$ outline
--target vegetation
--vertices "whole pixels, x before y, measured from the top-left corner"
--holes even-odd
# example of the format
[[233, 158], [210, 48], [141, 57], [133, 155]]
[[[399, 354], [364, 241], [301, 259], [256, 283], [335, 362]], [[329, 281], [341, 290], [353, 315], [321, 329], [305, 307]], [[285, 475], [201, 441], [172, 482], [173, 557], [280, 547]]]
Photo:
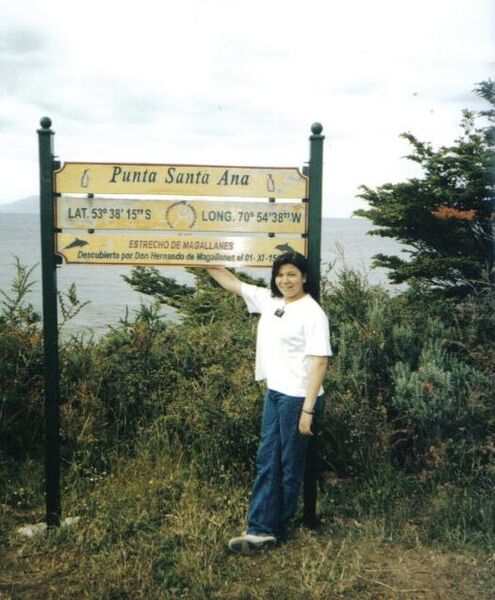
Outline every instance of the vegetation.
[[371, 234], [395, 238], [408, 246], [408, 259], [380, 254], [375, 257], [375, 265], [389, 269], [389, 278], [393, 283], [410, 282], [422, 283], [443, 296], [463, 296], [492, 288], [495, 283], [495, 256], [492, 213], [495, 205], [495, 82], [487, 81], [478, 85], [475, 91], [491, 105], [491, 109], [479, 112], [465, 111], [462, 123], [462, 135], [453, 146], [443, 146], [435, 151], [430, 144], [420, 141], [409, 132], [402, 135], [414, 148], [407, 158], [419, 164], [424, 172], [423, 178], [414, 178], [403, 183], [382, 185], [375, 190], [363, 185], [360, 197], [369, 202], [370, 208], [355, 211], [356, 215], [367, 217], [378, 227]]
[[154, 306], [144, 307], [132, 319], [127, 318], [98, 341], [74, 335], [61, 345], [64, 516], [80, 516], [78, 524], [25, 540], [16, 533], [16, 527], [43, 520], [42, 435], [32, 424], [42, 424], [40, 322], [22, 296], [28, 289], [27, 270], [20, 266], [24, 288], [4, 302], [0, 323], [0, 437], [2, 441], [0, 488], [0, 592], [16, 598], [60, 597], [103, 598], [394, 598], [403, 593], [427, 597], [489, 598], [493, 587], [495, 449], [493, 395], [495, 352], [494, 299], [475, 297], [447, 306], [422, 300], [415, 291], [392, 297], [382, 288], [368, 285], [364, 276], [345, 269], [334, 283], [323, 282], [323, 306], [330, 316], [336, 353], [326, 383], [329, 394], [320, 437], [320, 525], [315, 531], [303, 530], [296, 521], [288, 541], [272, 553], [248, 558], [229, 556], [225, 539], [241, 530], [248, 500], [257, 444], [261, 389], [252, 379], [255, 321], [247, 316], [241, 300], [226, 295], [198, 270], [197, 287], [176, 303], [183, 317], [180, 323], [163, 322]]

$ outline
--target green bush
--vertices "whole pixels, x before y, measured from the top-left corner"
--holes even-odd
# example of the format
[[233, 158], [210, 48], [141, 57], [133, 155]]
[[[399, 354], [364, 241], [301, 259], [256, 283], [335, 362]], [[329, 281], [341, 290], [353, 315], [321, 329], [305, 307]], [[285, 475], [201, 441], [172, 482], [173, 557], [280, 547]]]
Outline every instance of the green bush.
[[41, 330], [39, 326], [40, 317], [25, 299], [32, 285], [29, 280], [33, 269], [27, 269], [17, 261], [17, 273], [12, 283], [10, 293], [1, 291], [0, 334], [0, 448], [3, 456], [8, 457], [25, 458], [30, 455], [38, 454], [42, 438], [42, 419], [43, 401], [42, 397], [43, 375], [43, 363]]
[[[487, 297], [473, 297], [462, 303], [434, 303], [427, 301], [417, 288], [399, 296], [390, 296], [383, 289], [368, 285], [364, 277], [352, 271], [342, 273], [335, 284], [324, 286], [323, 304], [329, 316], [332, 328], [332, 342], [335, 352], [327, 383], [329, 392], [322, 430], [322, 458], [327, 467], [343, 474], [372, 473], [389, 463], [418, 472], [425, 468], [432, 471], [459, 475], [464, 467], [473, 469], [475, 464], [490, 465], [490, 439], [494, 421], [492, 395], [494, 368], [494, 350], [493, 301]], [[464, 454], [457, 449], [471, 447], [469, 467]], [[483, 360], [478, 359], [483, 350]]]
[[[383, 288], [369, 285], [363, 275], [345, 269], [334, 283], [324, 282], [322, 304], [330, 318], [334, 355], [325, 383], [328, 393], [320, 431], [320, 467], [344, 475], [374, 476], [380, 469], [399, 468], [418, 473], [425, 471], [446, 478], [475, 473], [488, 481], [492, 477], [494, 450], [491, 442], [495, 419], [493, 403], [495, 324], [492, 298], [475, 296], [461, 303], [445, 305], [427, 301], [418, 289], [392, 297]], [[198, 271], [197, 286], [181, 296], [174, 287], [174, 303], [182, 318], [176, 324], [160, 318], [156, 305], [144, 306], [131, 319], [128, 315], [101, 338], [65, 336], [60, 344], [62, 457], [72, 466], [73, 473], [93, 478], [96, 472], [108, 469], [108, 456], [116, 452], [132, 455], [139, 440], [162, 437], [165, 445], [173, 443], [208, 477], [222, 473], [246, 480], [253, 473], [264, 387], [253, 381], [256, 318], [249, 317], [242, 301], [220, 290], [202, 271]], [[0, 324], [1, 437], [3, 457], [21, 457], [40, 453], [43, 421], [42, 390], [42, 349], [39, 319], [24, 299], [29, 287], [29, 271], [22, 267], [13, 286], [14, 294], [4, 295]]]

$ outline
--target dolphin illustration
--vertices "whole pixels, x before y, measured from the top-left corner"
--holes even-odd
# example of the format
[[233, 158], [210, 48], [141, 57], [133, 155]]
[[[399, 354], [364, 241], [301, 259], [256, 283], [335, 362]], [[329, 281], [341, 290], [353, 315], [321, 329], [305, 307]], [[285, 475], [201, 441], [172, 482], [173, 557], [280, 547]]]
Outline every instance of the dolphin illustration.
[[64, 250], [73, 248], [78, 247], [82, 247], [89, 244], [85, 241], [77, 238], [74, 238], [76, 239], [64, 248]]
[[280, 244], [274, 247], [277, 249], [281, 251], [282, 252], [296, 252], [294, 248], [292, 248], [289, 244], [283, 243], [285, 244]]

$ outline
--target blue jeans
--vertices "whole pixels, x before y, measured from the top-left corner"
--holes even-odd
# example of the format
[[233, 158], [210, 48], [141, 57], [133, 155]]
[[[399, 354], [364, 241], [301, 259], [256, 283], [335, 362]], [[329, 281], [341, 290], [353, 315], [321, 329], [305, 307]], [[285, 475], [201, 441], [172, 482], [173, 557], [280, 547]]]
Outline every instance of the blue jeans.
[[[294, 515], [301, 486], [304, 479], [306, 449], [310, 438], [300, 434], [298, 428], [304, 397], [289, 396], [273, 390], [267, 390], [265, 397], [261, 433], [261, 438], [257, 456], [257, 474], [253, 488], [248, 514], [248, 534], [268, 534], [279, 535], [284, 532], [290, 519]], [[314, 410], [319, 410], [321, 403], [320, 397]]]

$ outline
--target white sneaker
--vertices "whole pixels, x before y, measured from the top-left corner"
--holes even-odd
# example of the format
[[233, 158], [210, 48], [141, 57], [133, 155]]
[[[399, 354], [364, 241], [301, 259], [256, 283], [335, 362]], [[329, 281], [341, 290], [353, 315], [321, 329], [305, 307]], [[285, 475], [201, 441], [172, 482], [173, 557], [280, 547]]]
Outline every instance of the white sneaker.
[[250, 553], [260, 549], [270, 548], [275, 546], [277, 541], [275, 536], [263, 534], [259, 535], [253, 534], [245, 534], [241, 536], [231, 539], [228, 544], [231, 551], [238, 553]]

